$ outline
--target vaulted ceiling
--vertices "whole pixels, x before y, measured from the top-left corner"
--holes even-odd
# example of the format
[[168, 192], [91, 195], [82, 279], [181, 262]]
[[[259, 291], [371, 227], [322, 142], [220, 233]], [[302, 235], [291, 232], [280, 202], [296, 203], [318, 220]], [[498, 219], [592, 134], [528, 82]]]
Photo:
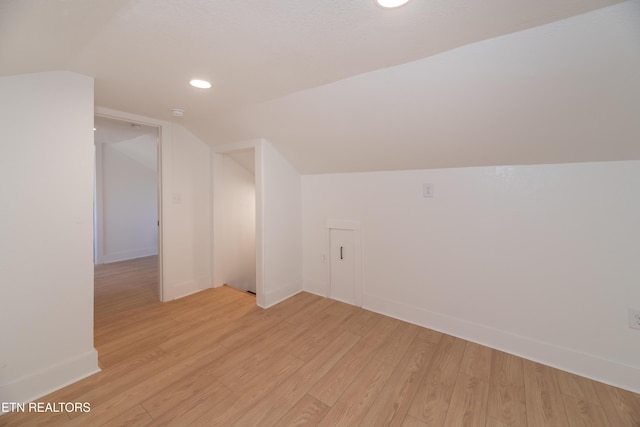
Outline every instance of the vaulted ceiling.
[[[384, 10], [369, 0], [4, 0], [0, 2], [0, 74], [4, 75], [64, 69], [95, 77], [95, 103], [99, 106], [181, 123], [205, 142], [213, 145], [254, 138], [267, 138], [303, 173], [312, 173], [464, 166], [513, 163], [540, 163], [640, 158], [638, 121], [640, 75], [640, 31], [639, 1], [593, 0], [415, 0], [396, 10]], [[213, 88], [205, 91], [187, 86], [191, 78], [211, 80]], [[621, 129], [623, 141], [602, 143], [612, 129]], [[170, 108], [184, 108], [185, 116], [178, 119], [170, 116]]]

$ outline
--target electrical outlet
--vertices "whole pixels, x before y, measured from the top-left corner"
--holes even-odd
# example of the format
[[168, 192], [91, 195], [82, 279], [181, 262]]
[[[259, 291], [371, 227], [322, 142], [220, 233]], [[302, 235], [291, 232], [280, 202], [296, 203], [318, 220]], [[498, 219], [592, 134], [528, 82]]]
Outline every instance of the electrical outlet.
[[640, 310], [633, 309], [629, 308], [628, 314], [628, 318], [629, 328], [638, 329], [640, 330]]

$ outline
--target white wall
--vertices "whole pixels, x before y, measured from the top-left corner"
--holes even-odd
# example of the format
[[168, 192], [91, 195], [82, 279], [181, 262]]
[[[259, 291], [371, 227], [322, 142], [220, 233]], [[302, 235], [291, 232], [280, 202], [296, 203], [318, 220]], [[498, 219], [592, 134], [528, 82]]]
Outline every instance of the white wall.
[[211, 124], [221, 141], [243, 140], [258, 135], [271, 141], [301, 174], [515, 164], [538, 164], [612, 160], [639, 159], [640, 105], [640, 0], [621, 3], [564, 20], [468, 45], [409, 63], [374, 71], [295, 93], [246, 108], [213, 117]]
[[162, 140], [162, 148], [163, 224], [163, 278], [165, 282], [165, 300], [177, 298], [211, 287], [211, 177], [210, 148], [179, 124], [172, 124], [169, 128], [170, 135]]
[[[640, 308], [640, 264], [638, 260], [640, 236], [640, 161], [444, 169], [303, 176], [303, 273], [305, 289], [325, 296], [328, 282], [327, 265], [322, 263], [321, 255], [327, 252], [326, 219], [353, 220], [362, 222], [364, 307], [638, 392], [640, 388], [640, 331], [627, 328], [627, 308]], [[435, 198], [422, 198], [422, 183], [433, 183]]]
[[[98, 244], [100, 255], [99, 263], [107, 263], [157, 254], [158, 250], [158, 197], [157, 154], [156, 135], [146, 134], [129, 140], [106, 144], [97, 144], [96, 148], [97, 175], [97, 187], [101, 199], [98, 204], [102, 228]], [[145, 157], [157, 160], [149, 164], [137, 160], [135, 156], [128, 155], [129, 149], [147, 150]]]
[[98, 371], [97, 354], [93, 347], [93, 212], [93, 79], [67, 71], [0, 77], [0, 195], [3, 201], [0, 215], [0, 325], [4, 325], [0, 344], [0, 401], [28, 401]]
[[161, 184], [160, 235], [163, 249], [160, 255], [162, 270], [163, 292], [162, 299], [167, 301], [211, 287], [211, 180], [210, 147], [178, 124], [96, 106], [96, 114], [106, 117], [126, 120], [146, 125], [159, 127], [161, 144], [160, 150]]
[[256, 229], [256, 204], [255, 177], [253, 173], [240, 165], [226, 154], [213, 153], [214, 193], [213, 213], [214, 221], [213, 238], [214, 252], [214, 275], [213, 286], [219, 286], [226, 284], [240, 290], [256, 292], [256, 241], [255, 237]]
[[[268, 307], [301, 291], [302, 287], [302, 256], [301, 251], [302, 239], [301, 216], [301, 176], [279, 152], [268, 142], [264, 141], [255, 149], [258, 160], [256, 175], [261, 177], [258, 181], [258, 196], [257, 201], [262, 219], [257, 233], [262, 233], [262, 247], [258, 249], [258, 260], [262, 260], [262, 270], [263, 292], [258, 291], [258, 305]], [[260, 274], [257, 281], [260, 283]]]

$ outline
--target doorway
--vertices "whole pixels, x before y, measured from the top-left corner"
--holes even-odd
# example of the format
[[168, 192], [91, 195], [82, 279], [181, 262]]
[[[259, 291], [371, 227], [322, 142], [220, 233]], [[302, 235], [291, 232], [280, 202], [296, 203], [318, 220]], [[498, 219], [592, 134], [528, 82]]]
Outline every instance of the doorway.
[[214, 181], [214, 201], [213, 205], [214, 231], [214, 240], [213, 244], [214, 252], [214, 286], [225, 285], [254, 294], [257, 294], [256, 265], [256, 194], [255, 149], [251, 147], [220, 153], [214, 153], [213, 161]]
[[159, 235], [159, 196], [160, 192], [159, 153], [160, 131], [158, 127], [131, 121], [96, 115], [94, 121], [95, 167], [94, 216], [94, 263], [97, 265], [127, 262], [146, 259], [147, 263], [153, 262], [156, 266], [155, 283], [148, 283], [158, 301], [162, 299], [162, 292], [159, 256], [161, 243]]
[[355, 304], [355, 269], [354, 246], [354, 230], [330, 229], [330, 298], [338, 300], [350, 304]]
[[360, 222], [344, 220], [327, 220], [327, 229], [329, 256], [328, 275], [329, 279], [327, 293], [328, 297], [353, 305], [361, 307], [363, 296], [362, 271], [362, 239]]

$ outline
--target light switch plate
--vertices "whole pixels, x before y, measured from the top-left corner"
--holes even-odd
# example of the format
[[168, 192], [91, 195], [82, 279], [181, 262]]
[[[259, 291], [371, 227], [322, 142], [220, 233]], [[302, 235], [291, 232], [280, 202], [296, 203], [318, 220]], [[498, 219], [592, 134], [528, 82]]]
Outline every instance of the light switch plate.
[[434, 189], [433, 184], [429, 183], [424, 183], [423, 186], [423, 197], [426, 198], [430, 198], [434, 197]]
[[628, 324], [629, 328], [635, 329], [639, 329], [640, 331], [640, 310], [633, 309], [629, 308], [628, 315]]

